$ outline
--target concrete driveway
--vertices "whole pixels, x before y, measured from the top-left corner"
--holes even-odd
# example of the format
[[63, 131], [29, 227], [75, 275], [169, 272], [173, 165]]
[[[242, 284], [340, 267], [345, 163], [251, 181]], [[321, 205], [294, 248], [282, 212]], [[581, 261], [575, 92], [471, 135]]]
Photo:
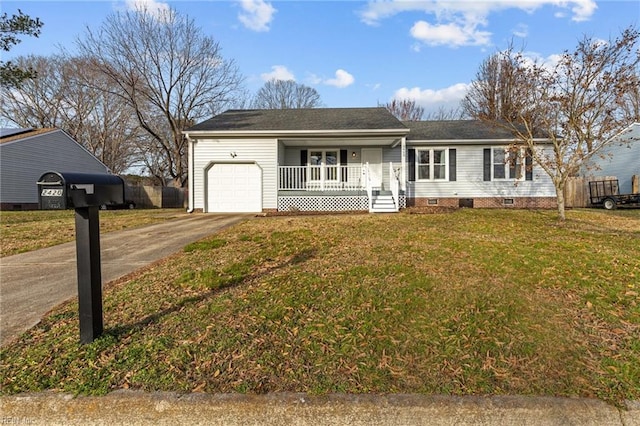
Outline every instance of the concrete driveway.
[[[0, 258], [0, 346], [7, 343], [39, 322], [48, 311], [60, 303], [77, 296], [76, 250], [74, 242], [8, 257]], [[189, 243], [203, 238], [251, 217], [250, 215], [234, 215], [186, 214], [182, 217], [165, 222], [143, 227], [104, 234], [100, 236], [101, 249], [102, 279], [103, 285], [180, 250]]]

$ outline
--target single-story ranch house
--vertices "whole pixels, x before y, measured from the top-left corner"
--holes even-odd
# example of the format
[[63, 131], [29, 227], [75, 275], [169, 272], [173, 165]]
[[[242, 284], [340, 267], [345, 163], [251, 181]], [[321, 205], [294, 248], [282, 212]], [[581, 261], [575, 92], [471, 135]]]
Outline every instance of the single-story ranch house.
[[189, 209], [207, 212], [332, 211], [347, 210], [367, 210], [371, 212], [394, 212], [401, 208], [415, 206], [510, 207], [553, 208], [556, 202], [554, 187], [549, 177], [532, 162], [525, 149], [510, 148], [515, 138], [508, 132], [474, 120], [401, 122], [384, 108], [322, 108], [318, 109], [254, 110], [230, 110], [192, 127], [184, 132], [189, 142]]

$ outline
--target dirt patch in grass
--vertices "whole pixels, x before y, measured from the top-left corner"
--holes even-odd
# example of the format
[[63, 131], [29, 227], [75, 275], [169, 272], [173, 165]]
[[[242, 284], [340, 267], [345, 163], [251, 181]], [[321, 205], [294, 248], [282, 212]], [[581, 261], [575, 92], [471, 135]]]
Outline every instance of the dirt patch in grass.
[[597, 397], [615, 403], [640, 398], [640, 233], [631, 230], [640, 225], [640, 217], [626, 216], [619, 221], [602, 212], [569, 212], [570, 224], [559, 226], [552, 212], [462, 210], [453, 213], [256, 218], [227, 230], [105, 289], [105, 334], [91, 345], [79, 345], [75, 301], [57, 308], [43, 322], [0, 351], [3, 393], [52, 390], [98, 395], [120, 388], [193, 392], [265, 392], [288, 391], [317, 393], [342, 392], [363, 393], [494, 394], [552, 395]]

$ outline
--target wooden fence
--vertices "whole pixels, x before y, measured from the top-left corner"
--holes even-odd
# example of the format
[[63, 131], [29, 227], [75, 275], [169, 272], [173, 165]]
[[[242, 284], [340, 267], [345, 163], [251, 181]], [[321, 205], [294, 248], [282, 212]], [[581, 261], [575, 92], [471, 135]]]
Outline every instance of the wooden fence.
[[599, 176], [595, 177], [574, 177], [567, 180], [564, 193], [565, 201], [565, 206], [569, 208], [579, 208], [590, 207], [589, 181], [596, 181], [616, 179], [618, 178], [614, 176]]
[[127, 185], [125, 189], [125, 198], [134, 202], [138, 208], [181, 208], [185, 207], [185, 189], [181, 188], [153, 186], [131, 186]]

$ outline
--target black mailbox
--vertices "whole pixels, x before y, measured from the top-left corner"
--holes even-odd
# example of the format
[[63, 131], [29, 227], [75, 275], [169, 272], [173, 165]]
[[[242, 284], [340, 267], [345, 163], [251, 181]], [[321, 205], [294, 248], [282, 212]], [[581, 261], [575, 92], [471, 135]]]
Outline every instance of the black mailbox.
[[37, 182], [38, 188], [40, 209], [63, 209], [106, 206], [124, 204], [124, 181], [117, 175], [50, 171], [43, 174]]
[[90, 343], [103, 332], [102, 304], [102, 295], [99, 232], [99, 207], [124, 203], [124, 181], [116, 175], [50, 171], [43, 174], [37, 182], [40, 209], [75, 209], [77, 270], [78, 282], [78, 297], [81, 343]]

